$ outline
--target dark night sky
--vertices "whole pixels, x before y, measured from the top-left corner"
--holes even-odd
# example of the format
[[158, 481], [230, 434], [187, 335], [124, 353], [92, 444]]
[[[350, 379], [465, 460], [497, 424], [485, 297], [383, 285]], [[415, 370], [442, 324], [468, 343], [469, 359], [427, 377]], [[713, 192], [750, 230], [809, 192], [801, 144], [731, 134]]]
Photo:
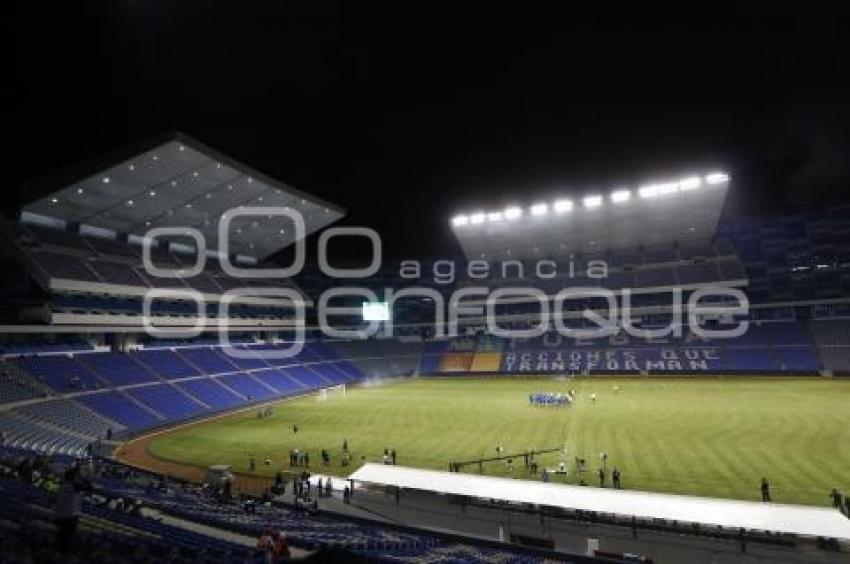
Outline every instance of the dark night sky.
[[850, 71], [848, 67], [847, 20], [836, 13], [802, 13], [775, 2], [747, 9], [714, 2], [651, 8], [645, 3], [593, 3], [596, 11], [578, 10], [578, 2], [497, 4], [322, 2], [167, 2], [128, 0], [56, 4], [28, 3], [3, 21], [6, 52], [13, 55], [2, 96], [14, 145], [11, 180], [4, 183], [3, 213], [10, 214], [36, 195], [32, 180], [167, 130], [177, 129], [274, 177], [346, 207], [351, 213], [345, 223], [372, 226], [383, 234], [389, 256], [453, 255], [448, 219], [456, 211], [607, 187], [692, 168], [724, 167], [735, 175], [726, 217], [818, 208], [850, 200]]

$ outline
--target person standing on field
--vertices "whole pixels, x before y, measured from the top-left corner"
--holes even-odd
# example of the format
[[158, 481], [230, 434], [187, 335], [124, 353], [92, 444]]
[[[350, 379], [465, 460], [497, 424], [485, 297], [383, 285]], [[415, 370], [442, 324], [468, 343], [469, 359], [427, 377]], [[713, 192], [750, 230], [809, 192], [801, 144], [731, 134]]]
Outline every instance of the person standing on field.
[[771, 502], [770, 487], [769, 482], [763, 477], [761, 481], [761, 487], [760, 485], [762, 500], [764, 502]]

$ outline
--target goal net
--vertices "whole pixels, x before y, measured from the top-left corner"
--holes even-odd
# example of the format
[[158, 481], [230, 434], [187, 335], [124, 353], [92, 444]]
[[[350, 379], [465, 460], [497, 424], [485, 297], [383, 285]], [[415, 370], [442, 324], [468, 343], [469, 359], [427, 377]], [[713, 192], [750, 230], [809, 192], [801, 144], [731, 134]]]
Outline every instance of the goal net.
[[318, 397], [320, 401], [325, 401], [331, 398], [340, 396], [344, 396], [346, 392], [346, 385], [344, 384], [337, 385], [321, 389], [319, 393]]

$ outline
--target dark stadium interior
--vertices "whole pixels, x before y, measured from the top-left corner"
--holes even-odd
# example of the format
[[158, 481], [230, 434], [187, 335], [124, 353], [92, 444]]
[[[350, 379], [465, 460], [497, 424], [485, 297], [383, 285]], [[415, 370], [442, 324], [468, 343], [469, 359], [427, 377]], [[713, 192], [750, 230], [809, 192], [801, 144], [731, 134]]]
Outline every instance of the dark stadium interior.
[[121, 2], [15, 3], [1, 25], [10, 61], [3, 90], [8, 160], [0, 211], [0, 562], [387, 562], [402, 563], [845, 562], [850, 552], [850, 411], [850, 131], [847, 20], [825, 8], [769, 4], [541, 3]]

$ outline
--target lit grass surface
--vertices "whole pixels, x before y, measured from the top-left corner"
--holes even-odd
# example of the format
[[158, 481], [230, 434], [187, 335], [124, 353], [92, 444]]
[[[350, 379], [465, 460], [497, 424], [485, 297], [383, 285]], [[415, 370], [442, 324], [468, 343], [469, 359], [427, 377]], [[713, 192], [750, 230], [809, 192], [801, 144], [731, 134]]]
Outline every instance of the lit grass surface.
[[[226, 462], [238, 473], [247, 473], [249, 452], [256, 458], [257, 474], [270, 476], [280, 469], [287, 470], [290, 448], [309, 451], [311, 469], [342, 476], [354, 471], [363, 461], [381, 461], [384, 448], [396, 448], [400, 465], [447, 470], [449, 462], [495, 455], [498, 443], [509, 453], [520, 453], [526, 449], [567, 448], [567, 452], [539, 456], [540, 467], [554, 467], [563, 459], [571, 472], [563, 481], [578, 484], [574, 458], [583, 456], [589, 464], [584, 479], [591, 486], [598, 485], [599, 452], [608, 453], [607, 468], [620, 468], [624, 488], [741, 499], [759, 499], [759, 481], [763, 475], [771, 482], [774, 502], [829, 505], [828, 492], [835, 486], [850, 494], [850, 380], [737, 378], [713, 379], [440, 379], [422, 378], [377, 387], [348, 389], [348, 394], [321, 401], [315, 395], [276, 404], [272, 418], [258, 419], [254, 409], [163, 435], [150, 445], [150, 452], [160, 458], [204, 466]], [[566, 408], [529, 407], [528, 394], [535, 391], [565, 392], [572, 387], [579, 394], [575, 404]], [[526, 471], [521, 456], [514, 461], [512, 473], [505, 462], [485, 463], [484, 474], [538, 479]], [[340, 467], [343, 438], [354, 458], [351, 466]], [[332, 456], [331, 468], [322, 468], [319, 451], [325, 447]], [[590, 393], [598, 395], [595, 404], [590, 402]], [[464, 471], [478, 472], [477, 464]]]

